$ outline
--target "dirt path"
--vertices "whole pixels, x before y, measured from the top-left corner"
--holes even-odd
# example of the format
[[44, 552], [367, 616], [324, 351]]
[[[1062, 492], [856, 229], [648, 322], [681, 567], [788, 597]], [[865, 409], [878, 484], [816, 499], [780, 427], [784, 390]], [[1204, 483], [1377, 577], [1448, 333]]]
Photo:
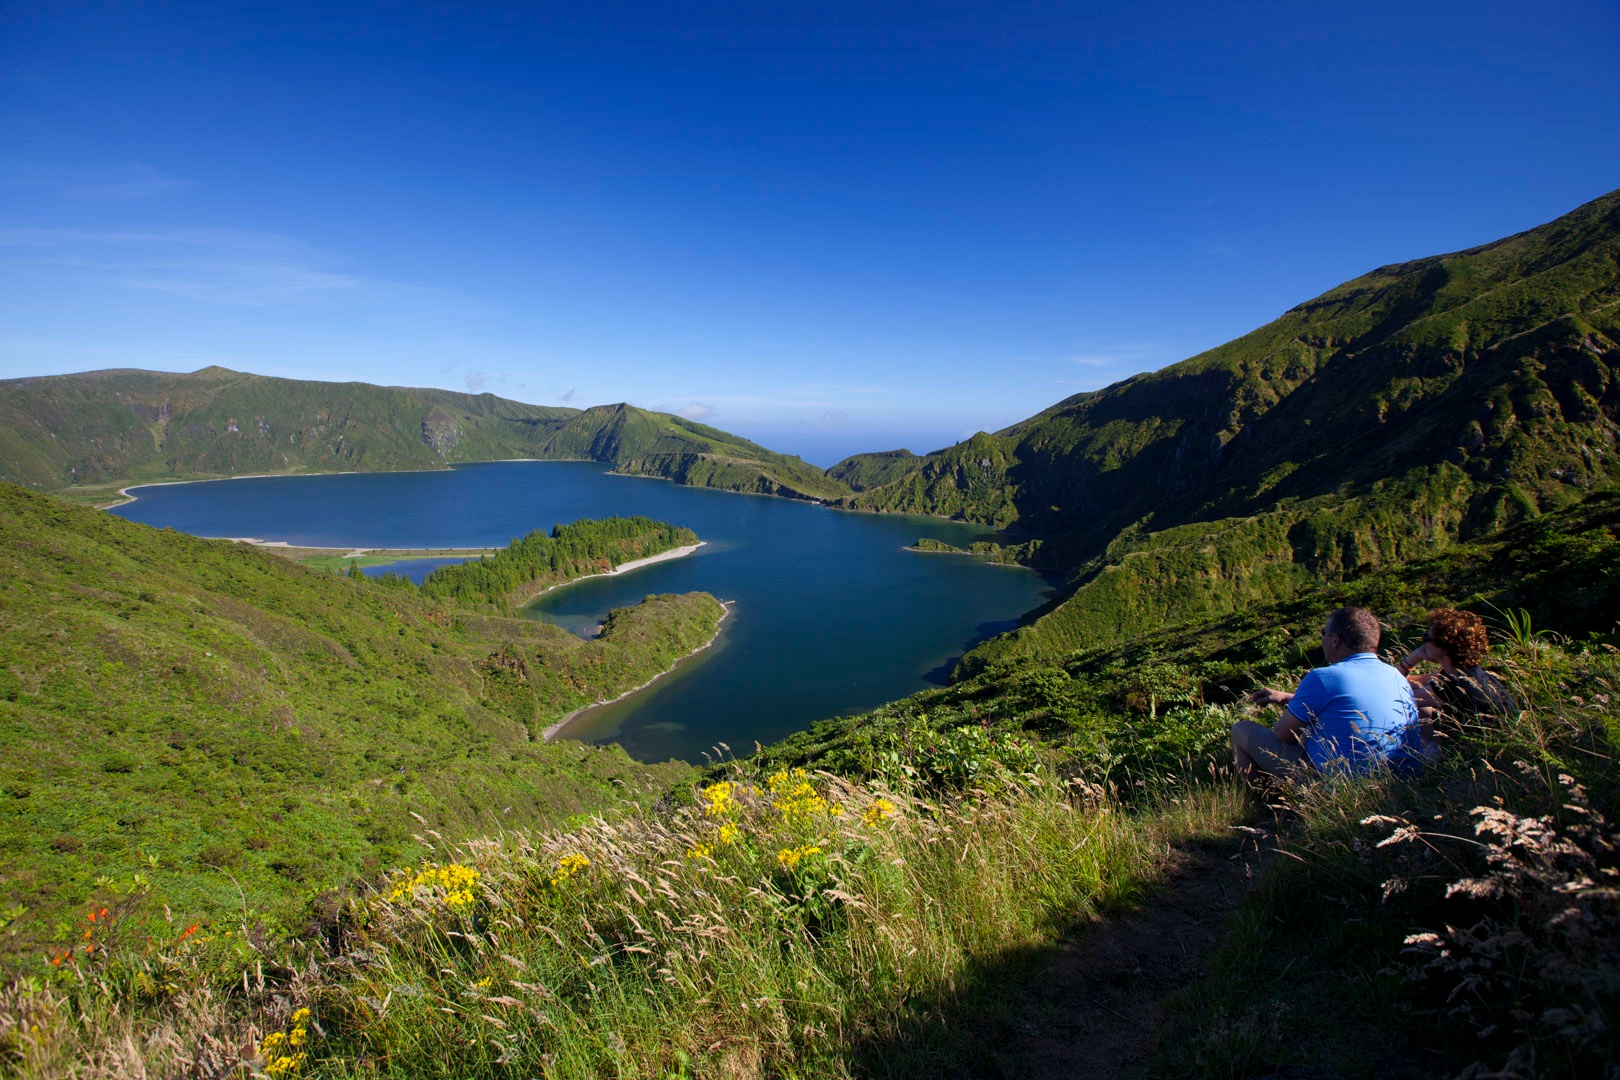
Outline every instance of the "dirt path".
[[1027, 987], [1028, 1019], [1019, 1025], [1020, 1035], [996, 1054], [1003, 1075], [1041, 1080], [1124, 1077], [1140, 1067], [1153, 1048], [1165, 997], [1205, 974], [1228, 919], [1257, 873], [1262, 854], [1253, 835], [1222, 849], [1178, 849], [1171, 874], [1147, 894], [1138, 909], [1103, 920], [1080, 932], [1052, 954]]

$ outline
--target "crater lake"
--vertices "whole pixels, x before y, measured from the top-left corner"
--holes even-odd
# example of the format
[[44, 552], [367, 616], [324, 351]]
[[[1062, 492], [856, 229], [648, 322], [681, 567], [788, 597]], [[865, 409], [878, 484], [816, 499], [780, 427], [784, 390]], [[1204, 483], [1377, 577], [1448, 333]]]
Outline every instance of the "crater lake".
[[703, 590], [731, 605], [714, 646], [682, 661], [672, 673], [622, 701], [588, 710], [565, 727], [561, 737], [619, 743], [640, 760], [698, 760], [724, 742], [739, 756], [826, 717], [851, 714], [943, 682], [957, 657], [978, 642], [1008, 629], [1047, 598], [1050, 584], [1032, 571], [961, 557], [904, 550], [921, 536], [961, 546], [990, 535], [979, 527], [934, 518], [842, 512], [799, 501], [680, 486], [666, 481], [613, 475], [601, 463], [512, 461], [460, 465], [446, 471], [259, 477], [132, 488], [136, 500], [111, 511], [132, 520], [209, 537], [245, 537], [325, 548], [497, 548], [533, 530], [582, 519], [639, 514], [694, 529], [705, 543], [695, 554], [611, 576], [581, 580], [545, 594], [523, 611], [588, 636], [610, 609], [637, 603], [647, 594]]

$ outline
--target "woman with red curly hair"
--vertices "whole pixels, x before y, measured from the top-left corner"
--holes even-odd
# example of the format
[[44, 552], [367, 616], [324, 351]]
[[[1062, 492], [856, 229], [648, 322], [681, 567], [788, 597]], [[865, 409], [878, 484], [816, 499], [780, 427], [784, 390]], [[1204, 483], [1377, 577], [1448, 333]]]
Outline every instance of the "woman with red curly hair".
[[[1499, 679], [1479, 664], [1489, 650], [1488, 635], [1482, 619], [1474, 613], [1445, 608], [1429, 613], [1429, 627], [1420, 643], [1396, 667], [1409, 676], [1418, 705], [1429, 716], [1429, 709], [1455, 722], [1474, 716], [1504, 716], [1518, 711], [1517, 703]], [[1421, 677], [1409, 675], [1413, 667], [1426, 661], [1439, 665], [1439, 672]], [[1425, 738], [1432, 734], [1431, 725], [1425, 722]]]

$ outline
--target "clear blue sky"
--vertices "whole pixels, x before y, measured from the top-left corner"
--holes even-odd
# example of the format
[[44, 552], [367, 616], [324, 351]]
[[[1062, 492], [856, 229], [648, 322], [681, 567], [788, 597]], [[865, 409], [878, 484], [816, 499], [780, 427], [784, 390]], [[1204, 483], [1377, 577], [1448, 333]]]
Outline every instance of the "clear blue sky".
[[857, 449], [924, 450], [1014, 422], [1068, 395], [1197, 353], [1377, 265], [1474, 245], [1544, 222], [1620, 184], [1620, 5], [1610, 0], [1526, 2], [1013, 4], [491, 5], [115, 5], [11, 2], [0, 6], [0, 378], [124, 366], [189, 371], [212, 363], [269, 375], [473, 389], [543, 404], [630, 403], [685, 413], [825, 465]]

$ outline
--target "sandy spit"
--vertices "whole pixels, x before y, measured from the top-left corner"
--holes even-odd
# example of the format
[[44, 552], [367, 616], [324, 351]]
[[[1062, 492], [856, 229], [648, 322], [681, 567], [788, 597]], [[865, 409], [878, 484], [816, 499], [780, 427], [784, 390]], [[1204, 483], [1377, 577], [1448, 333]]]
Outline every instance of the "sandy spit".
[[535, 598], [560, 588], [593, 578], [615, 576], [650, 565], [691, 555], [708, 542], [701, 541], [697, 544], [675, 548], [656, 555], [623, 563], [610, 571], [573, 578], [551, 586], [533, 595]]
[[719, 637], [725, 621], [730, 615], [735, 601], [721, 601], [722, 613], [714, 634], [711, 639], [675, 660], [669, 668], [641, 684], [610, 699], [603, 699], [577, 709], [543, 730], [541, 740], [548, 743], [559, 737], [560, 732], [580, 715], [599, 706], [619, 701], [648, 687], [673, 671], [685, 660], [710, 648]]

